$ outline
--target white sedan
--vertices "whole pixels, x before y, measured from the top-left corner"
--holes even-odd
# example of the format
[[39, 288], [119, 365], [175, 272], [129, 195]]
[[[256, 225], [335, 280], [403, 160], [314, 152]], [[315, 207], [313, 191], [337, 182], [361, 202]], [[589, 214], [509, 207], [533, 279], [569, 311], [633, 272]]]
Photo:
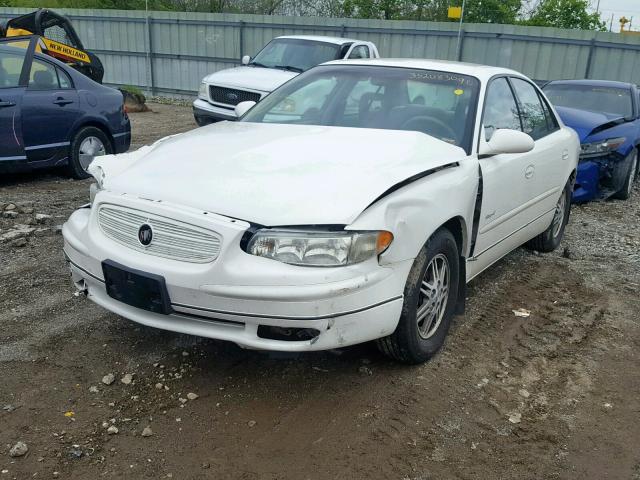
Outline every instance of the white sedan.
[[282, 86], [258, 104], [242, 103], [237, 108], [241, 122], [224, 122], [163, 139], [131, 153], [97, 158], [89, 168], [96, 180], [91, 192], [91, 204], [74, 212], [64, 226], [64, 250], [76, 286], [99, 305], [133, 321], [153, 327], [234, 342], [248, 348], [293, 351], [323, 350], [376, 340], [383, 352], [404, 363], [425, 362], [441, 347], [454, 315], [464, 311], [465, 284], [507, 253], [525, 243], [539, 251], [552, 251], [559, 245], [568, 219], [579, 148], [576, 133], [565, 127], [541, 91], [529, 79], [514, 71], [486, 66], [423, 60], [334, 61], [311, 69]]

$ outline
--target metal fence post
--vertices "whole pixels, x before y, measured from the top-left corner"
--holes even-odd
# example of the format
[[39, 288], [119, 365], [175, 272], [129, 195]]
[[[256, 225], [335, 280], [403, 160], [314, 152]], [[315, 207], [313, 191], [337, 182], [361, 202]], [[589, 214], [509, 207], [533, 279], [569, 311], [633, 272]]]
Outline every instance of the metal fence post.
[[147, 51], [148, 81], [148, 87], [150, 91], [152, 96], [155, 96], [155, 86], [153, 58], [153, 53], [152, 32], [151, 27], [153, 20], [151, 16], [147, 16], [145, 24], [146, 26], [148, 46]]
[[465, 30], [461, 29], [459, 33], [460, 33], [458, 46], [457, 53], [457, 61], [462, 61], [463, 51], [464, 42], [465, 36]]
[[245, 23], [242, 19], [239, 22], [239, 40], [240, 57], [241, 59], [244, 55], [244, 35]]
[[590, 43], [586, 66], [585, 71], [585, 79], [588, 79], [590, 75], [594, 53], [596, 46], [596, 41], [595, 36], [591, 39]]
[[344, 38], [346, 37], [347, 29], [346, 24], [342, 24], [341, 27], [341, 37]]

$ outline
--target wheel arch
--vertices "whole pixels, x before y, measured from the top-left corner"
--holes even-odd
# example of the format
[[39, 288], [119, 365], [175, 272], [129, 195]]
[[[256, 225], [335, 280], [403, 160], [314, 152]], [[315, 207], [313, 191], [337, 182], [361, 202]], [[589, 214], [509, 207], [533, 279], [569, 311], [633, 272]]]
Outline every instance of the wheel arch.
[[76, 136], [83, 128], [88, 127], [92, 127], [96, 128], [100, 130], [106, 135], [108, 139], [111, 144], [112, 149], [115, 149], [115, 140], [107, 124], [104, 122], [95, 118], [89, 118], [81, 121], [74, 127], [70, 136], [70, 142], [73, 143], [73, 140]]
[[468, 231], [466, 223], [462, 216], [455, 216], [444, 223], [435, 231], [446, 229], [452, 234], [457, 244], [459, 256], [459, 275], [458, 296], [456, 300], [456, 308], [455, 313], [458, 315], [464, 314], [466, 303], [466, 295], [467, 291], [466, 286], [466, 258], [465, 254], [468, 248]]

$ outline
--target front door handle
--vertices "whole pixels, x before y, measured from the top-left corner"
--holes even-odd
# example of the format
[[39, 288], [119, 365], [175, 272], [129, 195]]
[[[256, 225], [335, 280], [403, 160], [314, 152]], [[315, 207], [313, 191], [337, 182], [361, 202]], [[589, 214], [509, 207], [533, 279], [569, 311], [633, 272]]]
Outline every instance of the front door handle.
[[534, 165], [528, 165], [525, 170], [525, 178], [528, 179], [532, 178], [534, 175], [535, 169]]
[[61, 97], [59, 98], [52, 103], [62, 106], [73, 103], [73, 101], [72, 100], [68, 100]]
[[16, 103], [15, 102], [5, 101], [0, 101], [0, 108], [7, 107], [11, 107], [16, 105]]

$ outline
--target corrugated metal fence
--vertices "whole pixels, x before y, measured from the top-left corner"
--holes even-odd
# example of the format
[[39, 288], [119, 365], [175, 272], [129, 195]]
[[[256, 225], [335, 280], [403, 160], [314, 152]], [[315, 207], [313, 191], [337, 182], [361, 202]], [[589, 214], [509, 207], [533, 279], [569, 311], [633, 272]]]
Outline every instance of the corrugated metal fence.
[[[405, 57], [459, 60], [513, 68], [539, 80], [566, 78], [596, 78], [640, 83], [640, 38], [610, 33], [507, 25], [465, 24], [462, 32], [461, 49], [457, 48], [457, 23], [370, 20], [199, 13], [63, 9], [58, 11], [70, 17], [86, 47], [99, 55], [105, 65], [105, 83], [120, 85], [135, 85], [155, 94], [190, 95], [196, 91], [201, 80], [208, 73], [237, 64], [243, 54], [255, 55], [274, 36], [289, 34], [308, 34], [352, 37], [375, 42], [383, 57]], [[0, 21], [33, 9], [13, 8], [0, 8]]]

